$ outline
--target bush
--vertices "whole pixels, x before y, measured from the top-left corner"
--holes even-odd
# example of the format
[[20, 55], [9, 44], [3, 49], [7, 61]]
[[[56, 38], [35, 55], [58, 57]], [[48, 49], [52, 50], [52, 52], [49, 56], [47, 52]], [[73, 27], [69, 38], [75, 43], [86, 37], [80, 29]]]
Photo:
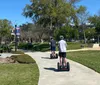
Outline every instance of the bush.
[[3, 48], [0, 48], [0, 53], [3, 53]]
[[20, 43], [19, 46], [20, 49], [30, 50], [35, 51], [44, 51], [42, 52], [50, 50], [50, 45], [47, 43], [42, 43], [44, 44], [38, 43], [33, 43], [35, 44], [27, 43]]
[[18, 48], [21, 49], [27, 49], [27, 43], [19, 43]]
[[27, 64], [31, 63], [35, 63], [35, 60], [33, 58], [26, 54], [22, 54], [20, 55], [12, 55], [11, 58], [15, 61], [19, 62], [20, 63], [27, 63]]
[[40, 44], [42, 43], [38, 44], [40, 43], [36, 44], [33, 44], [33, 51], [44, 51], [42, 52], [50, 50], [50, 45], [47, 43]]
[[1, 54], [3, 52], [11, 52], [12, 47], [7, 45], [0, 45], [0, 50]]
[[31, 43], [19, 43], [18, 47], [19, 49], [32, 50], [33, 46], [33, 44]]

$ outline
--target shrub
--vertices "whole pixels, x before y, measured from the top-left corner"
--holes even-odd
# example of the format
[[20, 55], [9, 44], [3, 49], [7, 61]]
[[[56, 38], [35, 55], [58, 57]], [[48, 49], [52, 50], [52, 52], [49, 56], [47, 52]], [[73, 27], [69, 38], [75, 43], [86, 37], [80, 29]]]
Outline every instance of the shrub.
[[32, 50], [33, 46], [33, 44], [31, 43], [19, 43], [18, 47], [19, 49]]
[[20, 55], [12, 55], [11, 58], [15, 61], [19, 62], [20, 63], [27, 63], [27, 64], [31, 63], [35, 63], [35, 60], [33, 58], [26, 54], [22, 54]]
[[18, 48], [21, 49], [27, 49], [27, 43], [19, 43]]
[[4, 45], [5, 44], [1, 45], [0, 46], [0, 52], [11, 52], [12, 46]]
[[33, 51], [44, 51], [42, 52], [50, 50], [50, 47], [48, 43], [42, 43], [44, 44], [39, 43], [41, 44], [37, 43], [39, 44], [33, 44]]

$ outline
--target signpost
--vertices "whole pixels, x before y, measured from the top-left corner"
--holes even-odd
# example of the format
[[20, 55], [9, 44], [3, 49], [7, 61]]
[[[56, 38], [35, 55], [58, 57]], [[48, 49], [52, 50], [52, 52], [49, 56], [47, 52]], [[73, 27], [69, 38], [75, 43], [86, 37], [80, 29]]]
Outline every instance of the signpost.
[[20, 28], [16, 26], [18, 25], [15, 25], [15, 53], [17, 51], [18, 47], [18, 40], [20, 33]]
[[15, 53], [17, 50], [17, 38], [16, 29], [17, 25], [15, 25]]

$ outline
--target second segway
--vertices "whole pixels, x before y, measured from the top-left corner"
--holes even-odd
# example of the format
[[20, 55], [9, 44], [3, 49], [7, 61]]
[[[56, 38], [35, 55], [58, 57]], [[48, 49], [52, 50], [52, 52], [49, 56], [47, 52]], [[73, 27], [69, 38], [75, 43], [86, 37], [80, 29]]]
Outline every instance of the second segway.
[[50, 54], [50, 59], [57, 59], [58, 58], [58, 54], [52, 55], [54, 54]]

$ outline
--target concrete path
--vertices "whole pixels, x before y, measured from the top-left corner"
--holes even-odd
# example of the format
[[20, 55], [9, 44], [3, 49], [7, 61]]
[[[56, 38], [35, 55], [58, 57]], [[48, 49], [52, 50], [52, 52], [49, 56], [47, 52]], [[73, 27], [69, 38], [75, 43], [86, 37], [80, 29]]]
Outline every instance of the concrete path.
[[16, 54], [8, 53], [0, 53], [0, 58], [12, 57], [10, 56], [14, 55], [18, 55], [20, 54]]
[[38, 85], [100, 85], [100, 74], [82, 65], [72, 61], [68, 60], [70, 63], [71, 68], [69, 69], [71, 69], [70, 72], [65, 71], [63, 72], [58, 72], [57, 69], [57, 65], [58, 59], [49, 59], [49, 55], [51, 54], [47, 53], [37, 52], [31, 53], [33, 52], [28, 52], [25, 54], [28, 54], [33, 57], [36, 61], [38, 65], [40, 72], [40, 76]]

